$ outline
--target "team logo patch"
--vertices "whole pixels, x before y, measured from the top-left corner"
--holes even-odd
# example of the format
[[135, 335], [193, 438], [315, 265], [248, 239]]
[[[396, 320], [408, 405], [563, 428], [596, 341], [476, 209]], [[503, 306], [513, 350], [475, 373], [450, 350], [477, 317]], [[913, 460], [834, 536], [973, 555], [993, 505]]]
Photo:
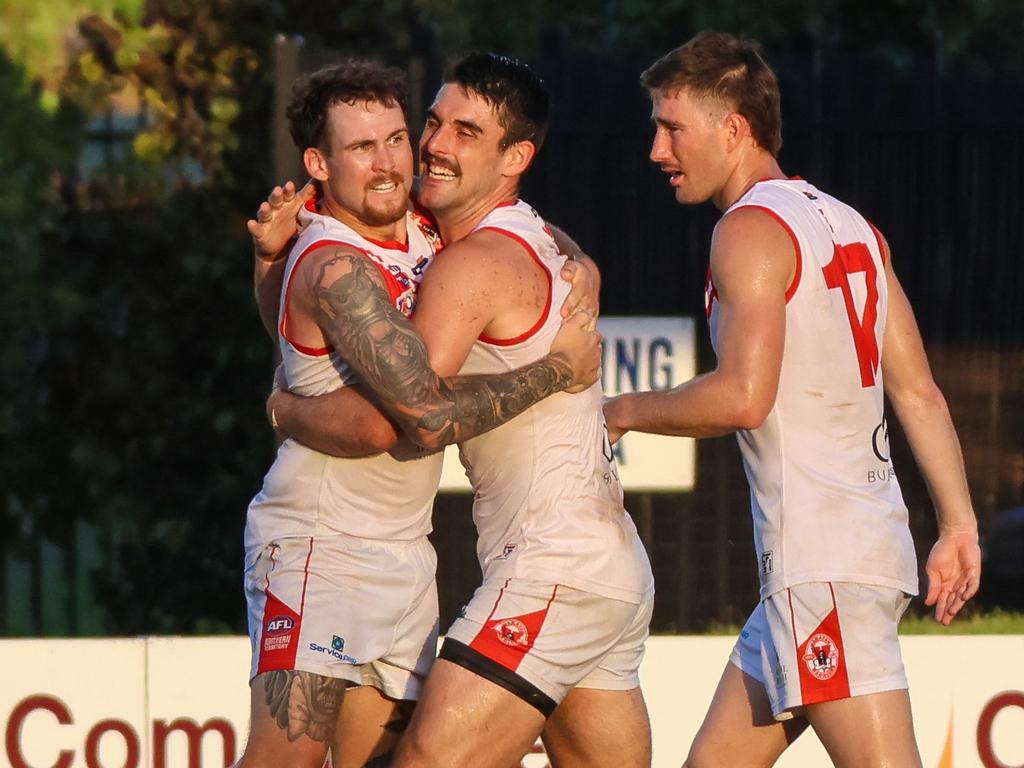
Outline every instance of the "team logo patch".
[[804, 653], [802, 657], [810, 673], [819, 680], [824, 681], [831, 679], [837, 673], [839, 666], [839, 650], [832, 638], [826, 633], [817, 633], [810, 638], [804, 647]]
[[288, 632], [294, 628], [294, 620], [290, 617], [281, 615], [271, 618], [267, 623], [265, 629], [265, 634], [269, 636], [279, 635], [285, 632]]
[[511, 647], [529, 647], [529, 633], [525, 624], [517, 618], [509, 618], [499, 622], [493, 627], [499, 641], [504, 644]]

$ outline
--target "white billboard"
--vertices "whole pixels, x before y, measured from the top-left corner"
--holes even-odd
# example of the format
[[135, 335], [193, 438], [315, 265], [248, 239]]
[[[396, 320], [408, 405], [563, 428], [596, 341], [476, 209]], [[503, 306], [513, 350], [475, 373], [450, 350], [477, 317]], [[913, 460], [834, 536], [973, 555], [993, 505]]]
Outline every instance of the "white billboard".
[[[15, 768], [226, 768], [240, 756], [246, 739], [249, 702], [249, 643], [246, 637], [156, 638], [88, 640], [0, 640], [0, 656], [4, 661], [4, 684], [0, 689], [0, 721], [6, 746], [0, 765]], [[901, 637], [913, 708], [915, 732], [926, 768], [1004, 768], [1024, 763], [1024, 636], [950, 636]], [[639, 673], [652, 724], [654, 768], [678, 768], [709, 704], [734, 640], [729, 637], [652, 637]], [[779, 768], [820, 768], [830, 763], [819, 741], [809, 730], [781, 757]], [[523, 761], [524, 768], [547, 768], [547, 759], [540, 746]]]
[[[670, 389], [696, 375], [695, 322], [690, 317], [600, 317], [598, 326], [604, 338], [602, 368], [602, 385], [606, 396], [638, 391]], [[626, 490], [673, 492], [692, 490], [695, 476], [695, 440], [687, 438], [629, 433], [613, 448], [623, 486]], [[459, 458], [457, 446], [449, 446], [445, 454], [440, 491], [471, 491]]]

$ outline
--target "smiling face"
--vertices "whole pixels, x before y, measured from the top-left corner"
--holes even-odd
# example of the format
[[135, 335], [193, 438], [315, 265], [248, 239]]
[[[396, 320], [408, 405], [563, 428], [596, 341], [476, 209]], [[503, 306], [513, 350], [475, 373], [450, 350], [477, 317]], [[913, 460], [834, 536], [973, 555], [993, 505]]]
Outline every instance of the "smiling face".
[[387, 106], [379, 102], [358, 101], [353, 104], [342, 102], [332, 105], [328, 112], [324, 140], [325, 150], [307, 148], [304, 160], [310, 173], [322, 183], [326, 211], [364, 234], [368, 228], [372, 234], [390, 236], [395, 223], [403, 219], [407, 209], [413, 169], [412, 152], [404, 113], [398, 105]]
[[429, 110], [420, 144], [420, 178], [419, 201], [439, 217], [473, 207], [507, 186], [513, 194], [518, 179], [510, 179], [507, 172], [511, 167], [509, 153], [516, 150], [516, 145], [505, 150], [500, 146], [506, 132], [499, 122], [497, 110], [479, 95], [465, 90], [457, 84], [449, 83], [442, 86]]
[[685, 204], [701, 203], [714, 197], [726, 186], [732, 170], [732, 161], [729, 149], [729, 127], [727, 123], [729, 112], [721, 103], [712, 99], [700, 97], [685, 89], [653, 92], [652, 120], [656, 130], [649, 158], [668, 174], [678, 202]]

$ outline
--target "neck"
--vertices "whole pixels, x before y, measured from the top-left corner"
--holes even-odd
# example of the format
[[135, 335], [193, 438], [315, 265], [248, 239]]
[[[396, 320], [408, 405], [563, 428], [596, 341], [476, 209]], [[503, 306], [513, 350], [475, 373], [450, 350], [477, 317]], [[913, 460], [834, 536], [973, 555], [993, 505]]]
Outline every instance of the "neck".
[[762, 150], [758, 150], [750, 157], [749, 162], [741, 162], [734, 170], [726, 183], [719, 192], [712, 197], [712, 202], [719, 211], [725, 211], [749, 190], [756, 183], [764, 179], [783, 179], [788, 178], [782, 171], [776, 159], [768, 153]]
[[463, 238], [476, 228], [483, 219], [500, 204], [514, 201], [517, 197], [517, 182], [508, 179], [483, 198], [471, 201], [461, 207], [434, 213], [444, 242], [451, 243]]
[[368, 224], [359, 218], [346, 208], [330, 197], [326, 192], [320, 204], [322, 214], [336, 219], [349, 227], [362, 237], [369, 239], [383, 242], [394, 241], [401, 243], [406, 242], [406, 218], [404, 214], [396, 221], [376, 226]]

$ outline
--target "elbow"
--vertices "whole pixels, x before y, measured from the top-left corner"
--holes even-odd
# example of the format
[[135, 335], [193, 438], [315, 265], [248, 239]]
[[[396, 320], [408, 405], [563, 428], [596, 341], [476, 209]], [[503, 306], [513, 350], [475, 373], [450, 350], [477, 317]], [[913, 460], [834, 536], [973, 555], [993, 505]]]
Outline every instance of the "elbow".
[[769, 392], [757, 392], [751, 388], [744, 388], [734, 403], [733, 412], [734, 429], [751, 430], [759, 428], [763, 424], [774, 407], [776, 391]]
[[752, 430], [759, 428], [765, 421], [771, 409], [762, 407], [756, 405], [752, 405], [737, 411], [734, 425], [735, 429]]
[[358, 428], [358, 432], [364, 449], [371, 454], [378, 454], [390, 451], [398, 443], [399, 433], [391, 422], [375, 413], [371, 418], [363, 419]]

